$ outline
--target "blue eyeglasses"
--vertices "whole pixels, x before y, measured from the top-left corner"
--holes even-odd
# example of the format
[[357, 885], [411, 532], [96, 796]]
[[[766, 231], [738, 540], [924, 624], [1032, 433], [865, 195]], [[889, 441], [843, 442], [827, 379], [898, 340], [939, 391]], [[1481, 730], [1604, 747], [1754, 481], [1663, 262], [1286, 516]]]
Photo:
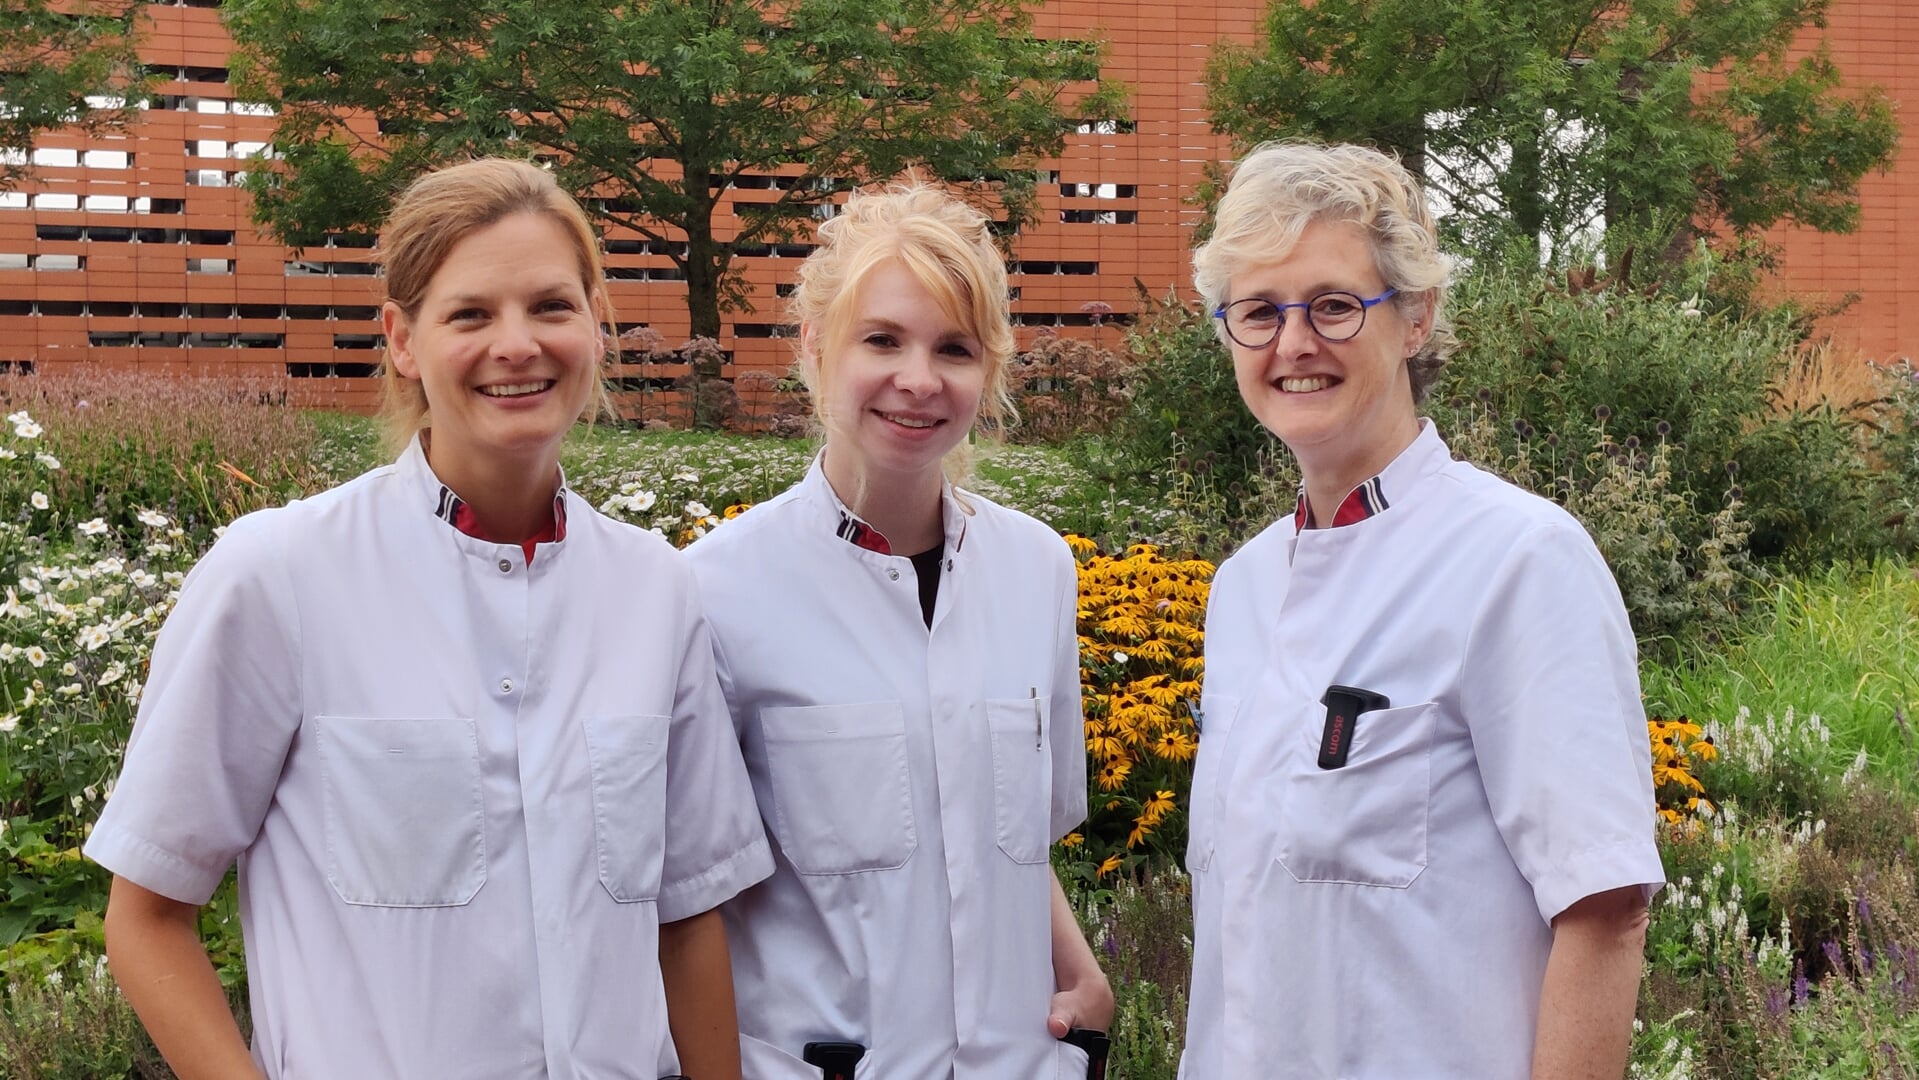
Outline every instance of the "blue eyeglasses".
[[1368, 309], [1396, 295], [1396, 288], [1390, 288], [1369, 300], [1347, 291], [1333, 291], [1320, 294], [1307, 301], [1280, 304], [1258, 297], [1245, 298], [1220, 305], [1213, 313], [1213, 317], [1222, 320], [1227, 334], [1233, 341], [1248, 349], [1260, 349], [1271, 343], [1283, 329], [1288, 308], [1302, 309], [1308, 324], [1319, 336], [1330, 342], [1342, 342], [1352, 339], [1362, 330]]

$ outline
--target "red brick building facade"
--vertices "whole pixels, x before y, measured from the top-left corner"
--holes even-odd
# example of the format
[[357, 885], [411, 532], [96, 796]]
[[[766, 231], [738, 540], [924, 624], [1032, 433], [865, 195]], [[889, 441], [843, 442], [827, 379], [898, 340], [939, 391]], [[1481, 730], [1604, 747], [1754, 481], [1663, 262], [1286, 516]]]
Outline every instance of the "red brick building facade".
[[[153, 104], [126, 133], [89, 139], [52, 134], [33, 149], [34, 177], [0, 196], [0, 368], [51, 373], [96, 364], [180, 373], [291, 375], [318, 401], [362, 409], [372, 403], [371, 369], [379, 359], [378, 286], [366, 248], [342, 244], [294, 253], [257, 234], [235, 179], [271, 135], [273, 117], [234, 98], [227, 76], [229, 42], [214, 0], [151, 5], [142, 55], [167, 77]], [[1232, 152], [1210, 129], [1201, 79], [1210, 47], [1222, 37], [1250, 38], [1263, 2], [1234, 0], [1189, 5], [1053, 0], [1037, 17], [1040, 34], [1105, 41], [1109, 73], [1134, 91], [1131, 121], [1073, 134], [1058, 161], [1044, 163], [1041, 220], [1016, 243], [1013, 310], [1026, 341], [1041, 327], [1086, 327], [1106, 308], [1123, 315], [1135, 310], [1137, 289], [1189, 291], [1187, 253], [1199, 209], [1187, 201], [1209, 165]], [[1831, 322], [1836, 338], [1872, 358], [1919, 355], [1919, 210], [1919, 138], [1909, 138], [1891, 175], [1870, 177], [1864, 188], [1864, 227], [1851, 237], [1783, 231], [1782, 288], [1828, 297], [1858, 292], [1862, 301]], [[1828, 37], [1847, 75], [1888, 88], [1911, 117], [1919, 114], [1919, 5], [1892, 0], [1836, 0]], [[783, 370], [791, 360], [779, 295], [801, 250], [777, 249], [744, 261], [755, 310], [730, 317], [720, 343], [733, 356], [734, 372]], [[610, 287], [623, 325], [648, 325], [669, 346], [686, 337], [684, 291], [666, 259], [609, 236]]]

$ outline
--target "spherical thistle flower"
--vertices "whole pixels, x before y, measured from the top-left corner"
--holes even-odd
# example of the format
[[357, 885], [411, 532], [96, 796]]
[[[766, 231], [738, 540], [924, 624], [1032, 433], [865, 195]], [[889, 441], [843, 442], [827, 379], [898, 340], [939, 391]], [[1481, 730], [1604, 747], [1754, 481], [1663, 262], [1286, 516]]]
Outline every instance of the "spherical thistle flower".
[[1669, 422], [1662, 419], [1655, 424], [1655, 432], [1662, 439], [1670, 436], [1672, 432], [1672, 426]]
[[1609, 406], [1603, 404], [1596, 407], [1594, 411], [1596, 419], [1603, 422], [1609, 419], [1612, 415], [1612, 411]]
[[37, 510], [47, 510], [50, 505], [48, 497], [42, 492], [38, 491], [31, 492], [29, 501], [33, 508]]
[[109, 527], [103, 518], [95, 518], [83, 523], [78, 527], [81, 533], [86, 536], [98, 536], [107, 532]]

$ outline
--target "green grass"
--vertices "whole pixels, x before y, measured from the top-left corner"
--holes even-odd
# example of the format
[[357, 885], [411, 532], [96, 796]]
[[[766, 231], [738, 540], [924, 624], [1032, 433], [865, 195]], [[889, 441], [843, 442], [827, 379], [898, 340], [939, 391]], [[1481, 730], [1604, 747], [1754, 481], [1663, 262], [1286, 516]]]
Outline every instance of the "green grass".
[[1727, 721], [1744, 705], [1757, 719], [1787, 711], [1818, 714], [1832, 731], [1832, 757], [1849, 761], [1862, 747], [1870, 755], [1871, 771], [1909, 790], [1919, 789], [1913, 724], [1919, 721], [1919, 571], [1905, 561], [1886, 559], [1869, 566], [1841, 566], [1779, 582], [1759, 605], [1761, 620], [1735, 641], [1710, 651], [1700, 648], [1674, 667], [1646, 664], [1641, 674], [1649, 712]]

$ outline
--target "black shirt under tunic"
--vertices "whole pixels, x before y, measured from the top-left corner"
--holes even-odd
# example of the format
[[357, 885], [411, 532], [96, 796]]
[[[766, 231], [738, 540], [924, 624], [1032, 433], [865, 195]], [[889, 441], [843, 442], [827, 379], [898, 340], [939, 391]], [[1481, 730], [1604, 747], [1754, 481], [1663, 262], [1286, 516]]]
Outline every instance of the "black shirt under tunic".
[[943, 550], [943, 545], [909, 557], [917, 576], [919, 600], [925, 624], [930, 629], [933, 618], [940, 578]]

